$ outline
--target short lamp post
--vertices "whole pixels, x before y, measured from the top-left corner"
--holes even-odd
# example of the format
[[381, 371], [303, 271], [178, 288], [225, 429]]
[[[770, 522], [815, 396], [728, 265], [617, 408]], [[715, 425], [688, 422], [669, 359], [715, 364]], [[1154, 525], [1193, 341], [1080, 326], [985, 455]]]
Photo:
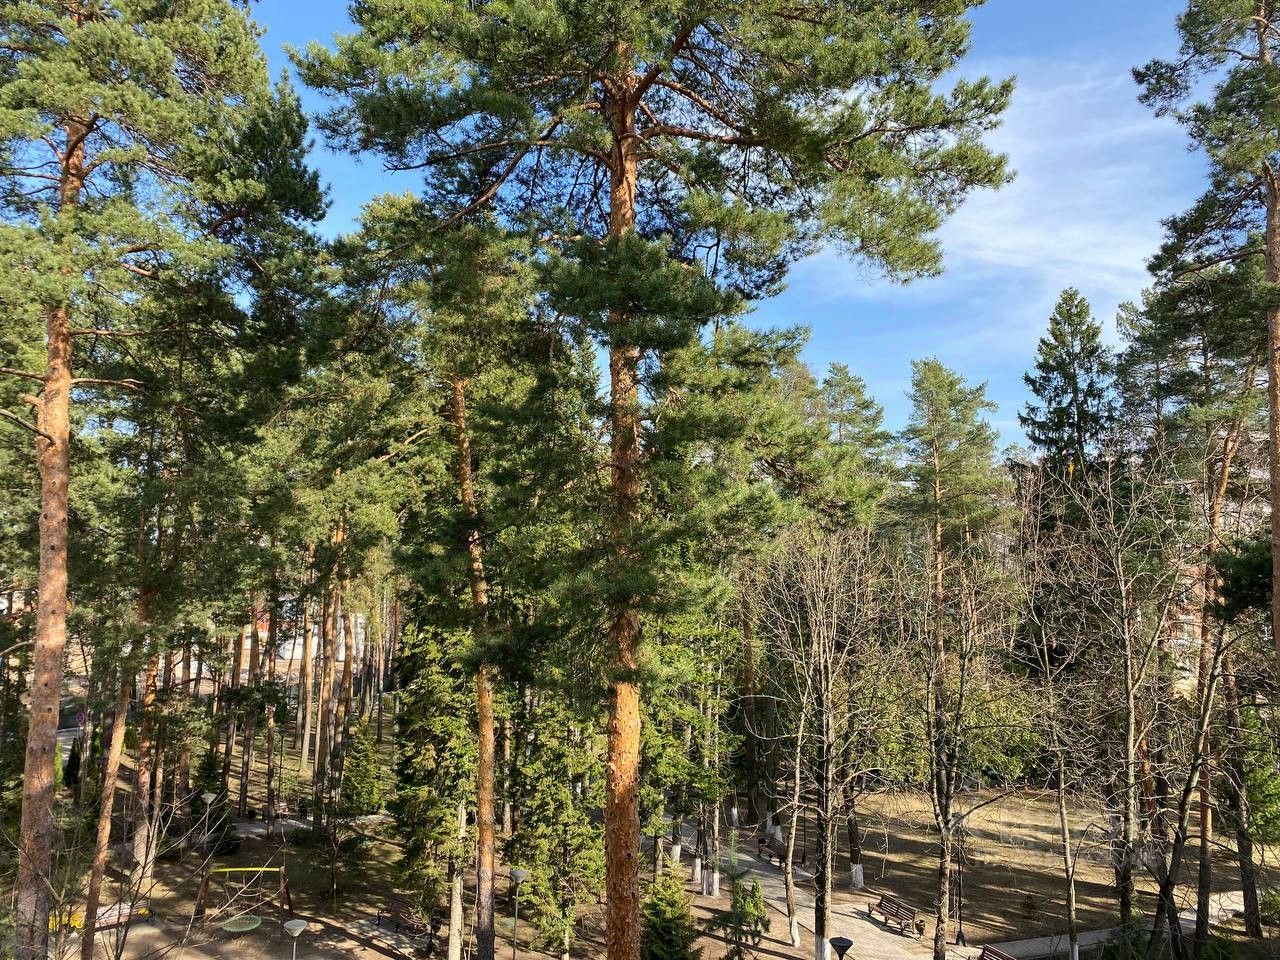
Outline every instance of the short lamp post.
[[852, 945], [852, 940], [843, 936], [830, 937], [829, 943], [836, 953], [838, 960], [844, 960], [845, 955]]
[[308, 922], [304, 919], [296, 918], [284, 922], [283, 927], [292, 939], [292, 952], [293, 960], [296, 960], [297, 943], [300, 935], [308, 926]]
[[204, 835], [203, 840], [206, 845], [209, 843], [210, 835], [210, 821], [213, 803], [217, 799], [216, 794], [209, 792], [204, 792], [201, 797], [205, 805], [204, 816]]
[[518, 941], [518, 923], [520, 888], [522, 883], [528, 876], [528, 871], [518, 867], [510, 870], [510, 876], [515, 886], [512, 938], [512, 960], [515, 960]]

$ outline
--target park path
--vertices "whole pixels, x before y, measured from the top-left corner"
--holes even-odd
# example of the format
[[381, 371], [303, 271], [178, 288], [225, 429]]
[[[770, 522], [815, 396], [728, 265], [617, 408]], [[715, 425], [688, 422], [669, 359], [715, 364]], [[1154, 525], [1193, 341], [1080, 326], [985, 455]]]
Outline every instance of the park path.
[[[860, 897], [852, 902], [836, 902], [832, 904], [831, 936], [843, 935], [852, 940], [854, 945], [848, 955], [854, 960], [928, 960], [932, 955], [931, 943], [904, 935], [873, 920], [866, 911], [866, 899], [875, 900], [869, 893], [865, 899]], [[751, 878], [758, 881], [767, 904], [782, 916], [784, 931], [787, 914], [785, 888], [781, 869], [746, 848], [755, 846], [754, 834], [745, 830], [734, 830], [735, 838], [734, 846], [736, 870], [745, 870]], [[814, 933], [814, 875], [797, 865], [795, 871], [798, 920], [801, 927]], [[692, 827], [685, 825], [683, 843], [692, 850], [695, 837]], [[726, 872], [734, 867], [726, 856], [722, 862]]]

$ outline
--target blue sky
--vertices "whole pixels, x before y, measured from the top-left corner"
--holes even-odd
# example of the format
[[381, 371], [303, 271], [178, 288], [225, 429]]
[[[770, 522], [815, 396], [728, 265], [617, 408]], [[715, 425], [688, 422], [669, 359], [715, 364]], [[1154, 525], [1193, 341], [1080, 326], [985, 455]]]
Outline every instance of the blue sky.
[[[1061, 288], [1080, 287], [1109, 329], [1119, 303], [1139, 296], [1146, 282], [1144, 263], [1160, 242], [1161, 219], [1186, 207], [1201, 189], [1203, 166], [1172, 121], [1156, 119], [1137, 100], [1130, 67], [1175, 52], [1174, 19], [1184, 0], [992, 0], [973, 14], [975, 43], [964, 73], [1017, 77], [1018, 88], [1004, 126], [989, 142], [1009, 155], [1018, 178], [1002, 191], [975, 195], [940, 233], [947, 254], [945, 275], [904, 286], [884, 281], [858, 264], [824, 252], [797, 266], [785, 293], [757, 308], [752, 322], [765, 325], [807, 324], [813, 331], [806, 358], [816, 369], [841, 360], [866, 379], [895, 429], [906, 419], [911, 359], [933, 355], [974, 381], [985, 381], [999, 411], [990, 418], [1007, 443], [1021, 440], [1015, 417], [1026, 396], [1022, 380]], [[327, 40], [350, 26], [342, 0], [263, 0], [254, 7], [274, 69], [286, 67], [283, 45]], [[333, 234], [348, 229], [365, 201], [382, 191], [413, 189], [414, 177], [389, 177], [374, 158], [357, 161], [317, 146], [316, 161], [330, 187], [332, 206], [324, 231]], [[304, 93], [309, 109], [322, 104]]]

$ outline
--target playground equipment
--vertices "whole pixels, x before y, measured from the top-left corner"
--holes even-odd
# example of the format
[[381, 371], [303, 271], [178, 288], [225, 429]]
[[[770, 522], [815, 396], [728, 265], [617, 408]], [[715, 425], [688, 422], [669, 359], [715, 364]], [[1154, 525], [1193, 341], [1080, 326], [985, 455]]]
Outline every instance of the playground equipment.
[[[263, 904], [275, 899], [280, 910], [293, 918], [293, 910], [286, 872], [283, 866], [208, 867], [204, 872], [194, 910], [194, 919], [199, 920], [205, 918], [210, 888], [215, 879], [220, 882], [224, 903], [212, 915], [220, 920], [219, 925], [224, 931], [236, 933], [252, 930], [261, 925], [262, 917], [257, 911]], [[272, 876], [278, 881], [274, 893], [264, 891], [264, 880]]]

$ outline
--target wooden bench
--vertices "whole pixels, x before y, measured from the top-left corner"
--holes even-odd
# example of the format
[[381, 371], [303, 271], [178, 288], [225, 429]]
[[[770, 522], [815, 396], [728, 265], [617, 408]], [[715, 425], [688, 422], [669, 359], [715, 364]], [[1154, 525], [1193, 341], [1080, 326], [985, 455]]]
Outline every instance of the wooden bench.
[[995, 947], [988, 945], [984, 945], [977, 959], [978, 960], [1015, 960], [1011, 956]]
[[897, 925], [904, 934], [910, 934], [917, 938], [922, 935], [924, 928], [924, 921], [917, 918], [918, 910], [893, 896], [884, 894], [875, 902], [868, 902], [868, 915], [874, 918], [878, 914], [889, 924]]
[[786, 850], [785, 842], [777, 841], [767, 834], [757, 837], [758, 855], [767, 862], [772, 858], [781, 869]]
[[428, 955], [433, 951], [437, 926], [435, 921], [426, 921], [416, 916], [408, 903], [404, 901], [392, 900], [378, 910], [375, 922], [377, 926], [387, 925], [393, 932], [404, 935], [416, 941], [425, 939], [425, 943], [416, 944], [418, 951]]

